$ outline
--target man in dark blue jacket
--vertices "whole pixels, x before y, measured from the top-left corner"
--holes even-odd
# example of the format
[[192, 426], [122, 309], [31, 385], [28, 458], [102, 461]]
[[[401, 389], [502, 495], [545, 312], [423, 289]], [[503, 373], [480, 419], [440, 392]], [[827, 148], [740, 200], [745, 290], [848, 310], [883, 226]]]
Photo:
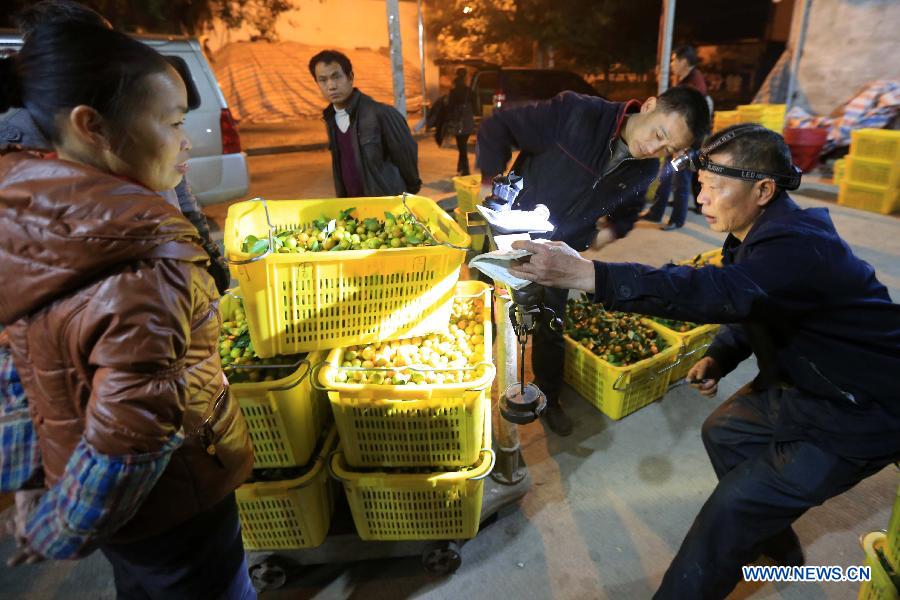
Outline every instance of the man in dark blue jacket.
[[790, 524], [807, 510], [844, 491], [900, 458], [900, 305], [894, 304], [870, 265], [857, 258], [835, 230], [826, 208], [800, 209], [779, 184], [789, 178], [792, 157], [781, 136], [759, 126], [735, 126], [714, 136], [715, 151], [699, 156], [701, 191], [698, 200], [711, 229], [729, 233], [723, 248], [724, 267], [649, 266], [586, 261], [564, 244], [539, 245], [527, 241], [523, 246], [536, 252], [517, 274], [540, 283], [589, 291], [608, 308], [699, 322], [727, 323], [703, 358], [687, 376], [704, 395], [715, 395], [718, 381], [752, 353], [759, 363], [759, 375], [713, 412], [702, 427], [702, 438], [720, 481], [698, 515], [663, 580], [657, 598], [724, 598], [739, 580], [742, 567], [764, 553], [781, 564], [802, 565], [803, 555]]
[[[549, 239], [563, 241], [577, 250], [597, 249], [629, 232], [644, 205], [645, 192], [659, 170], [658, 158], [701, 142], [708, 129], [710, 117], [705, 97], [691, 88], [674, 88], [643, 102], [612, 103], [599, 98], [564, 92], [550, 100], [498, 112], [483, 122], [478, 133], [478, 163], [484, 183], [505, 170], [515, 148], [521, 152], [512, 169], [524, 177], [525, 187], [516, 200], [515, 208], [529, 210], [539, 203], [550, 209], [550, 220], [556, 227]], [[552, 331], [546, 324], [537, 324], [532, 345], [532, 364], [536, 382], [548, 397], [547, 421], [553, 432], [569, 436], [573, 425], [559, 403], [558, 396], [562, 381], [563, 343], [561, 333]], [[561, 317], [567, 296], [566, 290], [547, 290], [543, 302]]]

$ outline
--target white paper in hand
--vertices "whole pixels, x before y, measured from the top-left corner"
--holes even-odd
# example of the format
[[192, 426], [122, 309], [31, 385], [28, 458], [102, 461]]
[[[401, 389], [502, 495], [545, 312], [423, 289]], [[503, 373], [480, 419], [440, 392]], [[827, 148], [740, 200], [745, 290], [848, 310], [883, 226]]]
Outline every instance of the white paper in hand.
[[[506, 239], [505, 248], [476, 256], [469, 262], [468, 267], [477, 269], [492, 279], [507, 285], [516, 290], [524, 288], [533, 282], [514, 276], [509, 272], [509, 268], [514, 265], [514, 261], [531, 255], [532, 253], [526, 250], [516, 250], [509, 247], [514, 240]], [[500, 237], [524, 239], [528, 239], [528, 236], [512, 235]], [[495, 236], [495, 242], [500, 243]]]
[[510, 210], [499, 212], [481, 205], [476, 205], [476, 209], [483, 215], [489, 225], [496, 231], [502, 233], [537, 232], [548, 232], [553, 231], [554, 227], [549, 221], [549, 211], [545, 205], [538, 205], [533, 211]]

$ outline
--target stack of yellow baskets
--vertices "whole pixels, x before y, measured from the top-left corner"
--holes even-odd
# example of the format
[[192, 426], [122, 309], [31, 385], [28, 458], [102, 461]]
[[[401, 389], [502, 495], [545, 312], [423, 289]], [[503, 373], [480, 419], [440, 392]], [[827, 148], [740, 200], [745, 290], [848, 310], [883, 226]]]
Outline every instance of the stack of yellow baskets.
[[[327, 434], [332, 418], [325, 396], [311, 385], [310, 373], [313, 366], [324, 358], [324, 353], [314, 351], [296, 365], [296, 369], [287, 376], [274, 381], [232, 384], [231, 389], [246, 419], [255, 456], [254, 469], [291, 469], [296, 474], [289, 479], [278, 481], [260, 481], [243, 485], [235, 492], [242, 524], [242, 534], [245, 548], [249, 550], [299, 548], [316, 546], [322, 542], [329, 528], [333, 505], [333, 494], [322, 459], [336, 446], [335, 433]], [[241, 304], [234, 295], [228, 294], [219, 302], [223, 321], [230, 321]]]
[[900, 487], [897, 496], [892, 511], [887, 532], [878, 531], [869, 533], [861, 537], [861, 544], [866, 554], [865, 564], [871, 569], [871, 579], [863, 583], [859, 591], [858, 600], [900, 600]]
[[716, 132], [741, 122], [739, 119], [739, 114], [737, 110], [731, 111], [715, 111], [713, 121], [713, 131]]
[[[364, 540], [430, 540], [471, 538], [477, 533], [480, 521], [484, 479], [493, 467], [494, 457], [491, 447], [491, 386], [494, 374], [493, 365], [484, 365], [483, 374], [469, 382], [409, 385], [380, 385], [346, 382], [339, 378], [346, 349], [332, 350], [318, 380], [328, 391], [341, 441], [341, 451], [331, 459], [332, 474], [343, 483], [358, 534]], [[457, 284], [457, 298], [461, 301], [481, 300], [481, 312], [477, 319], [483, 327], [481, 355], [488, 359], [491, 355], [491, 288], [482, 282], [464, 281]]]
[[784, 123], [786, 112], [786, 104], [772, 104], [758, 103], [760, 104], [739, 105], [737, 108], [738, 117], [737, 122], [742, 123], [758, 123], [778, 133], [782, 133], [784, 127]]
[[[365, 539], [455, 539], [475, 536], [480, 519], [483, 481], [492, 468], [490, 401], [493, 365], [486, 365], [483, 378], [461, 385], [383, 385], [338, 383], [343, 347], [426, 335], [447, 329], [453, 302], [459, 296], [484, 298], [484, 358], [490, 362], [490, 288], [477, 282], [457, 282], [470, 238], [459, 226], [430, 199], [416, 196], [399, 197], [241, 202], [229, 207], [224, 246], [243, 297], [254, 349], [262, 357], [311, 351], [303, 372], [302, 388], [317, 402], [330, 402], [337, 423], [325, 436], [327, 422], [286, 403], [271, 405], [282, 421], [304, 422], [292, 432], [271, 420], [258, 428], [285, 443], [316, 446], [310, 440], [324, 437], [301, 477], [286, 481], [245, 484], [236, 493], [247, 549], [301, 549], [322, 544], [330, 525], [333, 503], [328, 471], [343, 482], [359, 534]], [[323, 215], [334, 215], [353, 206], [358, 219], [410, 212], [441, 242], [434, 246], [299, 254], [273, 253], [254, 258], [241, 250], [242, 239], [305, 226]], [[260, 435], [253, 438], [258, 468], [262, 449], [269, 442]], [[272, 381], [275, 393], [288, 384]]]
[[900, 213], [900, 130], [861, 129], [852, 131], [850, 152], [845, 159], [844, 175], [840, 182], [838, 204], [882, 214]]
[[[564, 335], [565, 348], [564, 381], [595, 407], [612, 419], [618, 420], [657, 400], [665, 394], [670, 383], [685, 377], [690, 369], [703, 355], [718, 330], [719, 325], [701, 325], [686, 332], [678, 332], [650, 319], [643, 319], [644, 323], [656, 330], [667, 343], [667, 348], [652, 357], [627, 366], [615, 366], [597, 356], [567, 335]], [[707, 265], [722, 266], [721, 249], [714, 249], [677, 264], [699, 267]]]
[[459, 203], [454, 211], [454, 217], [463, 230], [470, 233], [471, 239], [471, 247], [474, 252], [479, 253], [483, 250], [485, 238], [484, 228], [486, 224], [483, 218], [476, 210], [475, 206], [481, 203], [481, 181], [479, 175], [470, 175], [466, 176], [458, 176], [452, 178]]

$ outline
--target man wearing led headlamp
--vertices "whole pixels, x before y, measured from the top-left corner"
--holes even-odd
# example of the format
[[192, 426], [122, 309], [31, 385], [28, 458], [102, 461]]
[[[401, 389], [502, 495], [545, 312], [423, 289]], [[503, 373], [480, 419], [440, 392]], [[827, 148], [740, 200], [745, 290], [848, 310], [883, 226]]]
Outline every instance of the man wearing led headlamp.
[[900, 457], [900, 305], [894, 304], [870, 265], [857, 258], [836, 232], [826, 209], [800, 209], [785, 191], [798, 187], [800, 176], [780, 135], [755, 125], [740, 125], [719, 132], [702, 152], [677, 158], [674, 166], [699, 168], [702, 190], [698, 200], [711, 229], [729, 234], [723, 247], [724, 267], [649, 266], [586, 261], [562, 243], [515, 243], [535, 254], [514, 273], [544, 285], [585, 290], [611, 309], [707, 323], [728, 323], [687, 377], [703, 395], [714, 396], [719, 380], [752, 354], [756, 354], [760, 374], [707, 417], [700, 434], [720, 482], [699, 513], [664, 578], [656, 598], [724, 598], [741, 578], [741, 567], [764, 553], [782, 564], [801, 564], [804, 556], [790, 524], [809, 509], [842, 492]]

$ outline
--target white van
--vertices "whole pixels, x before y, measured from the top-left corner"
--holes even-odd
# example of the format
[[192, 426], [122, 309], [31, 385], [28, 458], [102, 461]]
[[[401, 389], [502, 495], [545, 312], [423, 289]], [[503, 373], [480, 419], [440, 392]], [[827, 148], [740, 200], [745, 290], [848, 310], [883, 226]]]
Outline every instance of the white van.
[[[185, 129], [192, 144], [187, 179], [199, 203], [205, 205], [237, 199], [246, 195], [249, 188], [249, 177], [246, 155], [241, 149], [240, 138], [233, 118], [211, 68], [205, 58], [197, 40], [189, 37], [156, 35], [137, 35], [136, 38], [152, 47], [163, 55], [179, 57], [187, 66], [200, 97], [200, 106], [189, 112], [185, 120]], [[9, 49], [17, 50], [22, 44], [21, 36], [13, 30], [0, 30], [0, 54]]]

